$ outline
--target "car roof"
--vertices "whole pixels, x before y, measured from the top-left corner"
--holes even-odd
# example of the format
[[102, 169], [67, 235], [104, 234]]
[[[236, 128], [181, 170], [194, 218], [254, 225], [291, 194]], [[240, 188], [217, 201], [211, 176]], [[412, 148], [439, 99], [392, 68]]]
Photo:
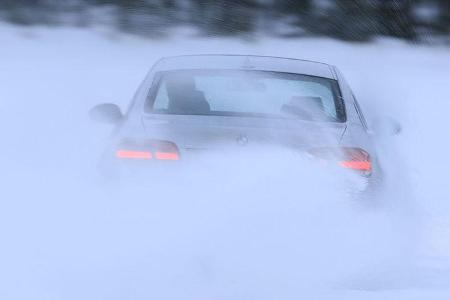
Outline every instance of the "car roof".
[[268, 71], [294, 73], [327, 78], [332, 79], [337, 79], [332, 66], [324, 63], [300, 59], [269, 56], [243, 55], [215, 55], [185, 55], [181, 56], [165, 57], [159, 60], [153, 67], [153, 71], [157, 72], [162, 71], [197, 69], [216, 69], [249, 70]]

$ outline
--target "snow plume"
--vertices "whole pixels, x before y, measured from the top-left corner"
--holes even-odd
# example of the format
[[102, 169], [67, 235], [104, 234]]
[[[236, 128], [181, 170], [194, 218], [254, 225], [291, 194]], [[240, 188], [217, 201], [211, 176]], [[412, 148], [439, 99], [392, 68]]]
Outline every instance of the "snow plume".
[[[10, 201], [2, 209], [2, 228], [14, 228], [3, 232], [11, 248], [2, 249], [3, 264], [1, 292], [9, 292], [12, 299], [22, 299], [37, 295], [52, 295], [58, 299], [144, 299], [153, 298], [182, 299], [188, 296], [196, 299], [227, 298], [246, 299], [256, 297], [269, 300], [280, 296], [291, 300], [302, 294], [349, 289], [377, 289], [393, 280], [383, 275], [394, 267], [404, 269], [411, 252], [411, 241], [403, 225], [405, 217], [396, 212], [374, 207], [360, 201], [378, 201], [374, 199], [359, 200], [346, 194], [336, 176], [306, 160], [297, 160], [290, 153], [271, 151], [242, 156], [237, 159], [222, 159], [221, 163], [206, 168], [189, 166], [176, 174], [158, 173], [145, 183], [131, 183], [125, 180], [111, 184], [87, 180], [90, 174], [71, 174], [67, 172], [43, 171], [19, 176], [28, 183], [25, 190], [18, 181], [8, 188]], [[75, 170], [80, 162], [76, 161], [72, 166]]]

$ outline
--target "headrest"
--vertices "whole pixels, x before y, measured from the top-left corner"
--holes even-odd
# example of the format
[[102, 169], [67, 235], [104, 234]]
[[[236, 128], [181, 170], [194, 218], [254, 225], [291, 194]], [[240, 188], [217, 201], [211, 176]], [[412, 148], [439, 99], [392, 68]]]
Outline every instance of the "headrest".
[[296, 106], [306, 109], [318, 109], [323, 110], [323, 105], [322, 100], [320, 97], [312, 96], [293, 96], [290, 101], [289, 105]]
[[309, 120], [322, 120], [327, 118], [324, 109], [322, 101], [320, 97], [310, 96], [295, 96], [291, 98], [290, 102], [282, 106], [281, 111], [286, 114], [296, 116], [302, 119]]
[[181, 91], [179, 92], [187, 91], [191, 91], [195, 90], [195, 81], [193, 77], [191, 76], [186, 75], [182, 74], [174, 74], [172, 75], [168, 75], [166, 79], [166, 87], [168, 91]]

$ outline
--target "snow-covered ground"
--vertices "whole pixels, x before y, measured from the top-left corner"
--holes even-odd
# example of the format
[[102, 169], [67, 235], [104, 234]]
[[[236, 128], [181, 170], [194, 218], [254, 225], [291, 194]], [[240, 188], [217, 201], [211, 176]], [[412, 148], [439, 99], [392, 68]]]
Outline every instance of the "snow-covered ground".
[[[384, 39], [370, 44], [346, 43], [324, 39], [266, 39], [251, 41], [217, 38], [202, 39], [181, 31], [168, 40], [147, 40], [99, 29], [89, 30], [14, 27], [0, 24], [0, 135], [2, 139], [0, 161], [2, 168], [0, 198], [0, 299], [248, 299], [301, 298], [305, 296], [318, 299], [448, 299], [450, 295], [450, 209], [449, 164], [446, 160], [449, 145], [447, 128], [450, 93], [450, 47], [415, 45]], [[384, 115], [393, 117], [402, 123], [403, 131], [400, 136], [379, 138], [377, 142], [388, 172], [389, 186], [383, 196], [385, 205], [373, 211], [357, 208], [344, 196], [330, 188], [330, 177], [300, 176], [288, 161], [270, 161], [265, 169], [257, 164], [236, 174], [214, 177], [221, 171], [211, 170], [209, 175], [197, 174], [207, 186], [201, 188], [183, 180], [169, 186], [165, 181], [151, 188], [106, 189], [95, 184], [94, 167], [103, 141], [107, 139], [109, 128], [103, 125], [92, 125], [87, 118], [88, 109], [99, 102], [115, 102], [124, 108], [152, 63], [162, 56], [197, 53], [228, 53], [284, 56], [322, 61], [339, 66], [350, 82], [370, 123]]]

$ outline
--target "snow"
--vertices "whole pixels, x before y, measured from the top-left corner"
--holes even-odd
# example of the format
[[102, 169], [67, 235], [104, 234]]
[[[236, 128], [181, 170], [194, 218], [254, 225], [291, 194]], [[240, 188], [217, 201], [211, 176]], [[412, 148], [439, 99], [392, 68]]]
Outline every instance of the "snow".
[[[212, 299], [261, 299], [309, 297], [319, 299], [446, 299], [450, 296], [450, 244], [447, 237], [450, 231], [450, 214], [447, 153], [449, 144], [446, 131], [449, 105], [450, 52], [448, 47], [410, 44], [396, 40], [382, 39], [369, 44], [347, 43], [326, 39], [263, 39], [251, 41], [220, 38], [198, 38], [183, 29], [167, 40], [148, 40], [116, 33], [100, 27], [93, 30], [68, 28], [18, 27], [0, 24], [0, 95], [2, 148], [0, 162], [3, 167], [0, 207], [0, 299]], [[92, 125], [86, 116], [89, 108], [100, 102], [115, 102], [125, 109], [132, 95], [152, 64], [162, 56], [199, 53], [224, 53], [270, 55], [311, 59], [337, 65], [349, 80], [370, 124], [385, 115], [396, 118], [404, 127], [400, 136], [378, 138], [379, 151], [387, 167], [389, 184], [381, 198], [383, 205], [374, 209], [362, 208], [337, 188], [334, 178], [327, 174], [299, 175], [298, 170], [312, 170], [308, 164], [292, 165], [287, 152], [275, 160], [263, 152], [232, 164], [225, 162], [216, 169], [193, 168], [188, 178], [181, 176], [169, 183], [161, 179], [148, 187], [131, 186], [113, 187], [99, 185], [94, 171], [99, 154], [110, 130], [107, 125]]]

